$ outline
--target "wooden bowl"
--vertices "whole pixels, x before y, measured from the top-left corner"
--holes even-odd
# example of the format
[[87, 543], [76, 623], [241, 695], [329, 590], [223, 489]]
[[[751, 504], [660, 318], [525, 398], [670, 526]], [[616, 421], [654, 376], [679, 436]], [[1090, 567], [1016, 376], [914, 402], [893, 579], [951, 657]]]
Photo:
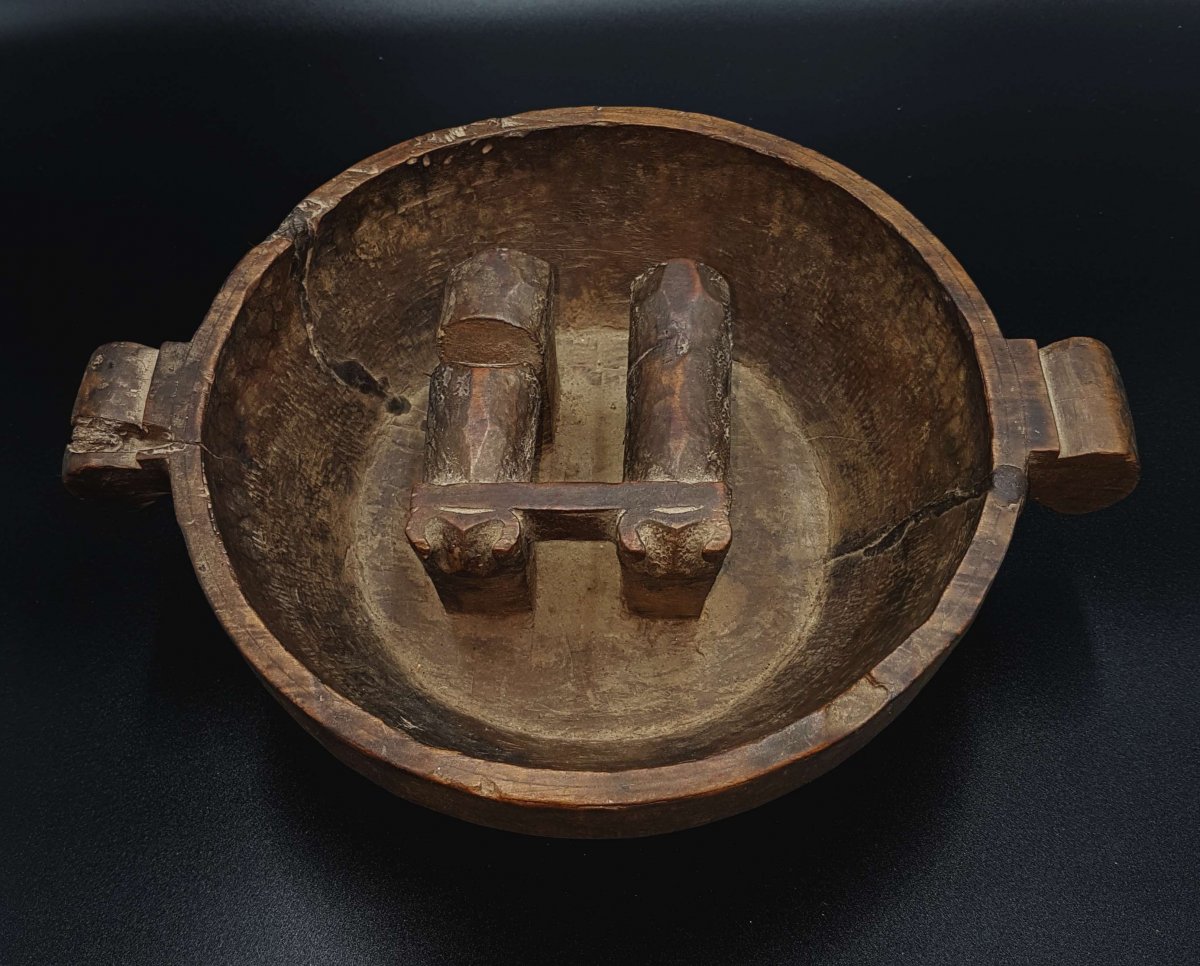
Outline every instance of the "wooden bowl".
[[[583, 108], [491, 120], [415, 138], [352, 167], [312, 194], [233, 270], [192, 342], [154, 349], [118, 342], [96, 350], [79, 393], [63, 475], [75, 493], [143, 500], [170, 492], [200, 581], [225, 627], [273, 695], [337, 757], [402, 797], [480, 824], [562, 837], [642, 835], [691, 826], [747, 809], [816, 777], [866, 742], [915, 695], [971, 623], [999, 566], [1027, 494], [1067, 513], [1097, 509], [1129, 493], [1139, 469], [1123, 388], [1105, 347], [1077, 338], [1045, 348], [1003, 337], [975, 285], [934, 237], [886, 194], [826, 158], [778, 138], [713, 118], [659, 110]], [[735, 310], [731, 469], [733, 543], [699, 620], [647, 620], [622, 608], [616, 555], [603, 543], [540, 544], [535, 610], [510, 616], [446, 613], [404, 534], [410, 487], [421, 477], [425, 410], [442, 289], [451, 266], [492, 245], [517, 247], [554, 265], [560, 406], [538, 479], [620, 481], [630, 280], [673, 255], [699, 259], [727, 278]]]

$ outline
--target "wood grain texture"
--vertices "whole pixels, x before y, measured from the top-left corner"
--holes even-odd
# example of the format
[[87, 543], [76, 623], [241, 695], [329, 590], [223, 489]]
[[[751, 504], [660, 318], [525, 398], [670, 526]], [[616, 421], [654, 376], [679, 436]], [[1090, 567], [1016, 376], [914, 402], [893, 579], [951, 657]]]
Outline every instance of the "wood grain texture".
[[[640, 275], [632, 284], [624, 468], [625, 480], [725, 481], [730, 451], [730, 389], [733, 358], [731, 297], [727, 281], [710, 267], [686, 258], [673, 258]], [[645, 513], [627, 512], [622, 517], [617, 544], [622, 570], [622, 597], [632, 613], [662, 618], [698, 619], [733, 538], [727, 512], [682, 512], [664, 506]]]
[[[892, 199], [826, 158], [775, 137], [712, 118], [660, 110], [579, 108], [488, 121], [412, 140], [358, 164], [309, 196], [273, 235], [236, 266], [189, 347], [171, 391], [169, 469], [176, 510], [197, 574], [222, 623], [270, 690], [331, 752], [396, 794], [469, 820], [525, 832], [574, 836], [644, 835], [704, 823], [778, 796], [834, 766], [894, 718], [936, 670], [975, 616], [1010, 542], [1038, 446], [1036, 381], [961, 267], [936, 239]], [[562, 341], [575, 361], [565, 368], [560, 431], [542, 461], [564, 479], [620, 480], [627, 280], [683, 252], [728, 278], [738, 322], [729, 478], [738, 495], [731, 522], [739, 534], [699, 621], [645, 621], [604, 607], [617, 567], [590, 554], [597, 544], [547, 543], [561, 557], [539, 580], [537, 611], [501, 619], [447, 616], [402, 535], [409, 491], [421, 476], [429, 372], [438, 364], [436, 334], [446, 273], [484, 246], [515, 248], [557, 265]], [[1060, 378], [1050, 376], [1044, 404], [1064, 412]], [[560, 576], [582, 589], [567, 599]]]
[[[535, 469], [543, 386], [532, 366], [523, 364], [498, 367], [472, 366], [442, 362], [430, 378], [424, 469], [425, 481], [438, 489], [454, 483], [500, 483], [532, 480]], [[511, 613], [532, 607], [532, 556], [520, 521], [507, 508], [496, 512], [480, 514], [446, 511], [425, 522], [418, 531], [406, 528], [446, 608], [454, 612]]]
[[[704, 600], [730, 544], [729, 492], [724, 483], [623, 482], [512, 483], [415, 486], [405, 534], [420, 557], [436, 565], [428, 569], [448, 610], [496, 615], [528, 610], [532, 604], [532, 584], [521, 579], [525, 561], [534, 561], [532, 544], [538, 541], [605, 541], [615, 544], [622, 564], [623, 590], [630, 590], [625, 574], [634, 565], [644, 577], [633, 590], [643, 598], [626, 602], [637, 615], [654, 618], [695, 618], [702, 612]], [[657, 528], [668, 534], [664, 539], [647, 530]], [[683, 534], [674, 544], [669, 542], [675, 534]]]
[[159, 350], [129, 342], [113, 342], [96, 349], [89, 361], [71, 415], [72, 434], [63, 459], [62, 474], [67, 489], [77, 496], [92, 499], [111, 499], [139, 503], [146, 503], [170, 491], [164, 462], [151, 457], [150, 449], [163, 441], [158, 427], [146, 421], [147, 405], [160, 355]]
[[1110, 352], [1104, 344], [1094, 339], [1077, 337], [1054, 343], [1039, 350], [1037, 374], [1042, 378], [1044, 398], [1054, 425], [1055, 448], [1030, 464], [1030, 493], [1036, 501], [1060, 512], [1076, 514], [1100, 510], [1130, 495], [1140, 478], [1140, 459], [1124, 386]]
[[665, 510], [677, 512], [686, 510], [701, 515], [729, 512], [730, 490], [723, 482], [681, 483], [670, 481], [613, 483], [574, 481], [566, 482], [440, 485], [419, 484], [413, 488], [410, 519], [412, 533], [415, 540], [431, 518], [452, 509], [465, 514], [500, 515], [512, 510], [529, 521], [531, 536], [540, 541], [616, 541], [624, 514], [648, 515]]
[[454, 266], [447, 280], [437, 334], [440, 359], [444, 362], [470, 366], [497, 367], [519, 365], [531, 367], [543, 386], [543, 433], [547, 441], [552, 437], [557, 400], [557, 369], [553, 315], [554, 272], [551, 265], [539, 258], [507, 247], [484, 250]]
[[732, 365], [732, 320], [729, 287], [725, 279], [709, 267], [682, 257], [658, 265], [637, 278], [632, 285], [624, 475], [626, 480], [720, 481], [726, 478], [730, 448], [730, 384]]
[[532, 480], [535, 469], [542, 389], [534, 369], [526, 365], [490, 368], [443, 363], [436, 368], [430, 379], [426, 440], [425, 482], [438, 485], [472, 482], [511, 482]]
[[[430, 377], [427, 409], [424, 480], [433, 487], [462, 483], [505, 483], [534, 479], [540, 426], [546, 442], [552, 438], [553, 414], [547, 415], [557, 391], [552, 308], [552, 270], [546, 262], [518, 251], [495, 247], [465, 259], [452, 269], [446, 282], [437, 333], [440, 363]], [[520, 518], [504, 507], [481, 515], [449, 509], [405, 530], [448, 611], [508, 614], [532, 608], [533, 553]]]

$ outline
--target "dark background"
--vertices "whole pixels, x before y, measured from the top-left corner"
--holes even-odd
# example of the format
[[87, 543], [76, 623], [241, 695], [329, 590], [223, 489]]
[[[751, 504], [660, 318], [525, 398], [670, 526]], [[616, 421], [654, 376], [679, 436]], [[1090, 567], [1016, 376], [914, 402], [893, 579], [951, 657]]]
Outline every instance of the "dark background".
[[[475, 4], [236, 4], [9, 3], [0, 6], [0, 171], [3, 175], [0, 306], [6, 340], [2, 414], [6, 445], [0, 721], [0, 963], [741, 962], [1200, 962], [1200, 713], [1197, 709], [1197, 317], [1200, 7], [1193, 3], [693, 3]], [[977, 625], [910, 710], [850, 763], [782, 801], [707, 828], [638, 842], [541, 841], [473, 827], [397, 801], [335, 762], [293, 724], [254, 679], [200, 594], [168, 503], [138, 513], [76, 504], [61, 491], [57, 469], [74, 391], [91, 349], [108, 340], [188, 340], [229, 269], [311, 189], [367, 154], [427, 130], [534, 108], [593, 103], [678, 107], [732, 118], [817, 148], [884, 187], [921, 218], [967, 266], [1010, 337], [1096, 336], [1110, 344], [1124, 374], [1146, 466], [1140, 490], [1116, 509], [1072, 519], [1030, 507]]]

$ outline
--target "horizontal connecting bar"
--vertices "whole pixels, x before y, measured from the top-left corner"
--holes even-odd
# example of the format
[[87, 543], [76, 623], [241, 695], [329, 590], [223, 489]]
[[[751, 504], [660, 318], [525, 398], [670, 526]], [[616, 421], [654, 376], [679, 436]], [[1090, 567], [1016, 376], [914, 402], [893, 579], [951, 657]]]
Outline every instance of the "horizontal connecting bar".
[[623, 595], [629, 610], [646, 617], [697, 618], [730, 545], [729, 490], [723, 482], [505, 483], [419, 484], [414, 488], [406, 533], [411, 545], [423, 561], [448, 610], [505, 612], [532, 607], [533, 546], [540, 540], [613, 541], [621, 567]]
[[530, 526], [532, 540], [614, 540], [619, 517], [628, 513], [635, 517], [665, 520], [702, 518], [729, 508], [730, 496], [727, 484], [716, 482], [689, 483], [668, 481], [664, 482], [631, 482], [469, 483], [445, 485], [417, 484], [412, 491], [411, 515], [419, 519], [438, 514], [465, 518], [514, 512], [522, 516]]
[[554, 329], [555, 272], [551, 265], [527, 253], [497, 247], [456, 264], [447, 280], [438, 328], [439, 365], [431, 374], [423, 480], [413, 491], [405, 533], [449, 611], [503, 613], [530, 609], [535, 595], [535, 547], [540, 540], [612, 541], [622, 569], [622, 596], [631, 613], [658, 618], [697, 618], [731, 543], [729, 489], [723, 484], [728, 470], [732, 319], [729, 285], [715, 270], [689, 259], [670, 259], [643, 272], [632, 284], [623, 483], [536, 483], [538, 444], [552, 439], [557, 381]]

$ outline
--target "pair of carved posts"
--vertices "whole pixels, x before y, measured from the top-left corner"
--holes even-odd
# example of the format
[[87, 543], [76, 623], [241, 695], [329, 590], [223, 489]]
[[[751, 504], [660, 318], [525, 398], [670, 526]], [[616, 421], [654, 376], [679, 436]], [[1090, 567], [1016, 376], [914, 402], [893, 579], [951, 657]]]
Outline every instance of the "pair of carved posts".
[[554, 326], [554, 269], [543, 260], [515, 250], [493, 248], [457, 265], [448, 277], [437, 335], [440, 362], [430, 378], [424, 480], [414, 488], [407, 533], [448, 611], [502, 614], [532, 608], [535, 576], [535, 543], [542, 539], [607, 540], [616, 544], [625, 604], [632, 613], [650, 618], [698, 618], [730, 544], [728, 471], [730, 446], [731, 304], [728, 283], [712, 269], [689, 259], [673, 259], [649, 269], [632, 283], [623, 482], [535, 482], [539, 449], [552, 443], [558, 392]]

